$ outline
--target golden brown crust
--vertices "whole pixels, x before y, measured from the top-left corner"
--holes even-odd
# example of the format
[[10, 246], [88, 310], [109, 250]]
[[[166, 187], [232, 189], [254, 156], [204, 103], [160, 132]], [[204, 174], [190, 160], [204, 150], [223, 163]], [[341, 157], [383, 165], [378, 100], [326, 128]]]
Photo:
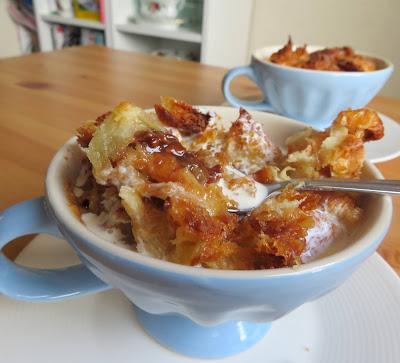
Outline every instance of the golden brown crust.
[[[185, 261], [191, 265], [206, 264], [215, 261], [232, 253], [236, 246], [228, 239], [236, 224], [238, 217], [225, 212], [217, 216], [211, 216], [207, 210], [202, 206], [187, 200], [176, 198], [171, 198], [167, 203], [166, 211], [171, 222], [176, 228], [176, 237], [173, 242], [175, 249], [171, 256], [172, 260], [178, 262]], [[192, 248], [187, 249], [188, 245], [194, 246]]]
[[327, 48], [310, 53], [306, 50], [306, 46], [294, 48], [293, 47], [290, 36], [287, 44], [270, 56], [269, 60], [274, 63], [294, 67], [314, 70], [335, 71], [346, 71], [359, 72], [372, 71], [376, 70], [376, 63], [370, 58], [356, 54], [352, 48], [347, 46], [343, 47]]
[[308, 61], [309, 55], [306, 50], [306, 46], [296, 48], [294, 51], [293, 48], [291, 37], [289, 37], [287, 44], [282, 48], [270, 56], [270, 60], [271, 62], [283, 65], [295, 67], [301, 67], [301, 65]]
[[265, 203], [251, 213], [248, 221], [257, 237], [256, 240], [257, 251], [262, 254], [266, 254], [281, 257], [281, 262], [282, 266], [290, 266], [299, 262], [298, 259], [305, 247], [305, 240], [308, 230], [315, 224], [311, 214], [314, 209], [319, 205], [320, 197], [315, 193], [299, 193], [290, 187], [269, 203]]
[[206, 128], [211, 117], [211, 114], [207, 113], [203, 113], [189, 104], [182, 101], [178, 101], [170, 97], [161, 97], [161, 104], [156, 104], [154, 107], [157, 115], [161, 122], [169, 126], [176, 128], [185, 135], [189, 135], [198, 133], [202, 131]]
[[84, 148], [87, 148], [98, 126], [105, 121], [105, 119], [112, 113], [110, 112], [106, 112], [98, 117], [94, 120], [90, 120], [88, 121], [78, 128], [76, 132], [77, 136], [77, 140], [80, 145]]
[[[79, 206], [95, 214], [110, 210], [122, 226], [126, 227], [126, 219], [130, 221], [138, 252], [186, 265], [231, 269], [254, 269], [277, 268], [299, 264], [306, 247], [308, 233], [319, 223], [321, 214], [327, 215], [347, 226], [352, 226], [359, 220], [361, 212], [351, 197], [336, 193], [322, 193], [300, 192], [293, 188], [287, 188], [279, 196], [270, 199], [243, 219], [226, 211], [236, 203], [224, 195], [216, 179], [221, 176], [229, 190], [246, 189], [251, 197], [254, 185], [248, 178], [230, 174], [229, 167], [235, 167], [263, 182], [286, 180], [293, 176], [310, 177], [358, 177], [362, 167], [364, 149], [363, 142], [381, 137], [384, 130], [378, 116], [370, 110], [345, 111], [338, 116], [331, 128], [321, 132], [307, 130], [292, 137], [288, 144], [289, 155], [283, 155], [269, 139], [247, 111], [241, 109], [239, 116], [229, 130], [218, 129], [214, 120], [203, 131], [184, 140], [178, 131], [165, 127], [158, 118], [128, 103], [121, 103], [111, 113], [85, 125], [78, 132], [82, 147], [88, 147], [87, 152], [92, 169], [77, 199]], [[204, 125], [193, 120], [194, 107], [168, 98], [159, 106], [168, 111], [187, 133], [198, 132]], [[334, 235], [336, 227], [334, 223], [330, 226]]]
[[383, 137], [383, 124], [376, 112], [368, 109], [359, 109], [357, 110], [349, 110], [341, 112], [337, 117], [330, 128], [321, 132], [309, 130], [301, 132], [292, 136], [287, 140], [288, 154], [286, 161], [286, 165], [292, 166], [295, 170], [291, 175], [295, 177], [315, 178], [324, 177], [357, 178], [361, 175], [364, 158], [364, 142], [372, 140], [377, 140]]
[[76, 133], [77, 137], [77, 140], [81, 147], [86, 148], [87, 148], [92, 138], [95, 131], [96, 131], [97, 127], [94, 120], [91, 120], [87, 121], [77, 129]]
[[349, 134], [353, 135], [364, 142], [372, 141], [381, 139], [384, 135], [384, 127], [382, 121], [378, 115], [375, 111], [369, 109], [363, 108], [364, 109], [348, 110], [340, 112], [334, 121], [332, 127], [335, 128], [342, 126], [344, 126], [349, 130]]

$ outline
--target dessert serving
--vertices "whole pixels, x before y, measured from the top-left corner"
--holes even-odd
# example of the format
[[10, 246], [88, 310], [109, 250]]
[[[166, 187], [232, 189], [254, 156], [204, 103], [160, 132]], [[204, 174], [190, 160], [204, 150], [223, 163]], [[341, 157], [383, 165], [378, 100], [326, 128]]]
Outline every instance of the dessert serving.
[[281, 194], [266, 201], [247, 215], [239, 216], [227, 211], [242, 199], [256, 198], [255, 180], [264, 183], [301, 178], [359, 178], [362, 172], [364, 157], [364, 142], [380, 139], [383, 135], [383, 125], [376, 112], [366, 109], [342, 111], [337, 117], [330, 128], [323, 131], [308, 129], [287, 138], [287, 151], [281, 150], [264, 132], [261, 125], [245, 110], [241, 109], [229, 128], [223, 128], [219, 115], [168, 97], [163, 97], [152, 111], [146, 111], [128, 102], [122, 102], [113, 110], [83, 124], [77, 131], [78, 142], [84, 152], [80, 173], [74, 183], [67, 186], [71, 207], [88, 229], [113, 243], [156, 258], [187, 265], [220, 269], [266, 269], [292, 266], [310, 261], [324, 253], [329, 246], [339, 238], [343, 239], [346, 233], [359, 222], [363, 212], [357, 196], [334, 192], [305, 192], [289, 186]]
[[[285, 46], [270, 46], [257, 49], [253, 52], [250, 63], [244, 66], [239, 66], [231, 69], [226, 73], [222, 82], [222, 88], [224, 96], [230, 105], [238, 108], [243, 107], [249, 110], [259, 110], [271, 112], [304, 122], [314, 128], [322, 130], [331, 126], [332, 122], [342, 110], [363, 108], [379, 92], [393, 72], [394, 66], [390, 61], [378, 56], [355, 51], [348, 47], [323, 49], [321, 46], [311, 45], [295, 48], [290, 40]], [[234, 79], [239, 76], [244, 76], [256, 84], [262, 94], [259, 100], [240, 99], [231, 92], [231, 86]]]
[[311, 52], [307, 52], [307, 45], [295, 48], [293, 46], [291, 38], [289, 37], [288, 43], [268, 58], [271, 62], [287, 66], [315, 70], [334, 71], [357, 72], [362, 72], [375, 71], [378, 67], [372, 58], [358, 54], [350, 47], [346, 46], [343, 47], [327, 48]]

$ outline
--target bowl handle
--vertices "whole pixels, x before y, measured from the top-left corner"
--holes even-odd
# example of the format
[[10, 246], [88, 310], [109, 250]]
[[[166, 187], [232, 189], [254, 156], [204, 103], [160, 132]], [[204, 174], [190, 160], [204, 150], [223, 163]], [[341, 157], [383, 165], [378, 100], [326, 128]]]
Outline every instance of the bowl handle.
[[247, 101], [236, 98], [238, 97], [233, 96], [230, 90], [230, 85], [232, 81], [235, 77], [242, 75], [248, 77], [252, 81], [257, 84], [257, 83], [253, 68], [250, 66], [240, 66], [230, 70], [226, 73], [222, 82], [222, 89], [224, 96], [229, 103], [235, 107], [243, 107], [255, 110], [267, 111], [274, 112], [272, 106], [264, 100], [265, 101]]
[[[12, 262], [0, 250], [0, 293], [18, 300], [33, 301], [52, 301], [75, 297], [85, 294], [94, 293], [111, 288], [98, 278], [82, 264], [58, 269], [41, 269], [24, 267]], [[24, 235], [35, 233], [45, 233], [61, 237], [60, 233], [53, 218], [48, 215], [45, 197], [41, 197], [25, 201], [8, 208], [0, 214], [0, 249], [13, 239]]]

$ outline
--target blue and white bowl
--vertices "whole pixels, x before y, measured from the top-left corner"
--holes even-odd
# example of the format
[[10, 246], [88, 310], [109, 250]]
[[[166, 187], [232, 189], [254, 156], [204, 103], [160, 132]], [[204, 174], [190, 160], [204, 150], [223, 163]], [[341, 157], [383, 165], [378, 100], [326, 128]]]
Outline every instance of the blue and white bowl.
[[[271, 270], [245, 271], [226, 271], [185, 266], [148, 257], [118, 246], [95, 235], [86, 228], [73, 213], [65, 193], [65, 184], [76, 177], [80, 165], [81, 151], [72, 137], [55, 155], [48, 169], [46, 180], [46, 196], [18, 204], [4, 211], [0, 217], [0, 248], [17, 236], [33, 233], [47, 233], [60, 235], [68, 241], [82, 261], [82, 265], [56, 270], [45, 270], [26, 268], [15, 264], [0, 253], [0, 292], [14, 299], [33, 301], [53, 301], [92, 293], [113, 287], [122, 291], [135, 306], [138, 318], [146, 331], [162, 344], [177, 352], [200, 358], [217, 358], [235, 354], [248, 348], [264, 336], [270, 327], [272, 322], [304, 304], [328, 293], [343, 283], [367, 257], [373, 253], [383, 239], [391, 223], [392, 205], [390, 197], [366, 196], [363, 206], [364, 212], [363, 222], [352, 234], [346, 247], [313, 262], [296, 267]], [[303, 128], [305, 124], [272, 114], [253, 112], [254, 118], [262, 123], [265, 130], [277, 144], [284, 145], [285, 138]], [[221, 115], [224, 120], [234, 121], [239, 111], [235, 108], [205, 106]], [[383, 178], [377, 168], [366, 161], [364, 176], [371, 178]]]
[[[379, 91], [384, 85], [392, 73], [394, 68], [392, 62], [368, 54], [360, 53], [375, 60], [378, 70], [367, 72], [319, 71], [285, 66], [273, 63], [268, 60], [271, 54], [279, 50], [282, 46], [274, 46], [256, 50], [253, 54], [250, 65], [233, 68], [227, 72], [222, 83], [222, 87], [225, 98], [232, 105], [236, 107], [244, 107], [250, 109], [273, 112], [308, 123], [313, 127], [322, 129], [328, 127], [339, 112], [348, 108], [357, 108], [364, 107]], [[233, 79], [238, 76], [245, 76], [255, 82], [262, 92], [263, 100], [259, 102], [251, 102], [239, 99], [230, 92], [230, 85]], [[319, 46], [308, 46], [310, 52], [324, 48]]]

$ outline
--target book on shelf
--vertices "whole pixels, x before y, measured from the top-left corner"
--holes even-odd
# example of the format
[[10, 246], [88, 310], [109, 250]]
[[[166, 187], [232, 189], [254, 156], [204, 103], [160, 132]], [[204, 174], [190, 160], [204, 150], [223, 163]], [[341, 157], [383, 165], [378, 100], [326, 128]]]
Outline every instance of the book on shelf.
[[53, 45], [53, 49], [58, 50], [66, 47], [82, 45], [95, 45], [93, 44], [101, 45], [105, 45], [104, 32], [95, 30], [82, 28], [71, 26], [56, 25], [52, 25], [51, 28], [52, 39]]
[[73, 4], [74, 14], [76, 18], [84, 19], [89, 20], [100, 21], [100, 1], [98, 0], [73, 0]]
[[104, 0], [48, 0], [48, 7], [50, 14], [58, 15], [69, 18], [74, 17], [80, 19], [104, 22], [105, 20], [105, 15]]
[[64, 38], [64, 27], [60, 25], [53, 25], [51, 28], [53, 47], [53, 49], [57, 50], [63, 48]]
[[104, 33], [100, 31], [96, 31], [88, 29], [81, 29], [81, 38], [80, 36], [81, 45], [94, 45], [92, 44], [104, 45]]
[[74, 17], [73, 7], [72, 0], [47, 0], [48, 2], [48, 7], [50, 14], [54, 14], [69, 18]]
[[99, 0], [99, 14], [100, 22], [105, 23], [105, 5], [104, 1], [106, 0]]

